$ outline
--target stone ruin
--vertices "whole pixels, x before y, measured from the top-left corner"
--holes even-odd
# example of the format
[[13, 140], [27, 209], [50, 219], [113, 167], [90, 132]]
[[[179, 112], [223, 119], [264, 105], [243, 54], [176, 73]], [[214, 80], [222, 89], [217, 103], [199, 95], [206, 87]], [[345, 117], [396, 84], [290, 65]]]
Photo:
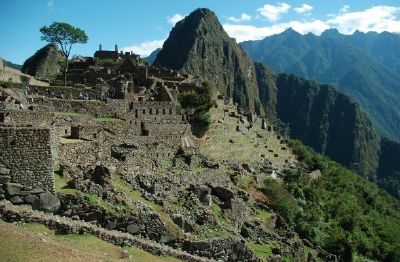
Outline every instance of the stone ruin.
[[[32, 85], [22, 87], [22, 95], [13, 93], [4, 88], [0, 89], [0, 167], [0, 198], [12, 199], [14, 203], [32, 203], [44, 192], [55, 193], [53, 166], [77, 166], [88, 169], [100, 162], [112, 166], [122, 162], [127, 170], [152, 169], [160, 165], [163, 160], [172, 159], [180, 147], [192, 147], [190, 126], [177, 103], [176, 95], [182, 90], [195, 89], [197, 84], [174, 71], [150, 67], [139, 61], [140, 57], [132, 53], [119, 53], [117, 45], [115, 51], [105, 51], [100, 47], [93, 58], [84, 57], [74, 59], [71, 63], [71, 69], [67, 78], [69, 87]], [[114, 60], [115, 64], [110, 65], [104, 64], [100, 67], [93, 65], [96, 59]], [[19, 188], [14, 192], [10, 191], [10, 187]]]

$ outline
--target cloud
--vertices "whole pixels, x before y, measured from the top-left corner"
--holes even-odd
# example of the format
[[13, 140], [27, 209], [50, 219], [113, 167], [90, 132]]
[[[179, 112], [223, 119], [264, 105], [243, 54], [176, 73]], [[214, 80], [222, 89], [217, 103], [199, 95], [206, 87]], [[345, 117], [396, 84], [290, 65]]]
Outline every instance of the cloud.
[[296, 31], [302, 34], [311, 33], [319, 35], [328, 28], [337, 28], [340, 33], [345, 34], [351, 34], [357, 30], [364, 32], [373, 31], [378, 32], [388, 31], [389, 32], [400, 33], [400, 20], [395, 16], [400, 13], [400, 7], [384, 6], [377, 6], [358, 12], [347, 12], [349, 6], [345, 5], [340, 9], [338, 14], [331, 14], [327, 20], [297, 21], [291, 21], [283, 23], [279, 23], [263, 27], [259, 27], [250, 25], [236, 24], [223, 24], [224, 28], [230, 36], [235, 38], [239, 42], [250, 40], [259, 40], [271, 35], [280, 33], [289, 28], [292, 28]]
[[294, 8], [294, 11], [297, 13], [301, 14], [308, 13], [313, 10], [313, 6], [306, 4], [304, 4], [300, 7]]
[[380, 32], [384, 31], [395, 32], [400, 32], [400, 20], [397, 20], [396, 13], [400, 12], [400, 7], [385, 6], [377, 6], [367, 9], [363, 11], [343, 13], [336, 16], [326, 21], [330, 25], [337, 28], [340, 32], [346, 34], [350, 34], [357, 30], [364, 32], [373, 31]]
[[125, 52], [129, 52], [132, 51], [137, 54], [142, 55], [140, 56], [145, 57], [151, 54], [151, 52], [158, 48], [160, 48], [162, 47], [165, 40], [154, 40], [150, 41], [146, 41], [138, 45], [129, 46], [127, 47], [123, 47], [121, 50]]
[[185, 16], [178, 13], [177, 13], [171, 17], [167, 17], [167, 19], [168, 23], [169, 23], [174, 26], [174, 25], [185, 17]]
[[266, 4], [262, 7], [256, 10], [260, 13], [260, 14], [266, 18], [271, 22], [275, 22], [280, 19], [282, 14], [284, 14], [288, 12], [290, 8], [290, 5], [286, 3], [278, 3], [276, 6], [268, 4]]
[[228, 17], [227, 16], [227, 20], [228, 20], [235, 23], [239, 23], [244, 21], [248, 21], [252, 20], [252, 16], [249, 15], [245, 13], [242, 13], [240, 17], [238, 18], [232, 16]]
[[237, 42], [240, 42], [248, 40], [259, 40], [271, 35], [278, 34], [284, 31], [289, 28], [292, 28], [296, 31], [302, 34], [313, 33], [317, 35], [321, 34], [325, 30], [331, 28], [326, 23], [320, 20], [315, 20], [310, 22], [292, 21], [285, 23], [275, 24], [271, 26], [262, 27], [258, 27], [249, 25], [240, 25], [224, 24], [224, 28], [229, 35], [237, 40]]
[[53, 0], [48, 0], [47, 3], [47, 8], [49, 13], [53, 12], [53, 8], [55, 1]]
[[345, 13], [349, 10], [350, 6], [346, 4], [345, 5], [344, 4], [340, 10], [339, 8], [339, 12], [341, 13]]

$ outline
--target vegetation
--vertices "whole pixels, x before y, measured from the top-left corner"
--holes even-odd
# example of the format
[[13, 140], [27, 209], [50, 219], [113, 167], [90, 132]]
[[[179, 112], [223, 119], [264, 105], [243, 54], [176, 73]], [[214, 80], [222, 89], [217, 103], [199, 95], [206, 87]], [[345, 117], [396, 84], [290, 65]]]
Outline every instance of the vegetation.
[[202, 136], [208, 129], [211, 123], [211, 118], [208, 112], [212, 105], [210, 85], [206, 83], [206, 88], [200, 88], [197, 90], [186, 91], [179, 94], [178, 99], [184, 112], [188, 117], [188, 121], [192, 124], [194, 133], [198, 136]]
[[[369, 259], [383, 261], [400, 261], [400, 205], [398, 201], [392, 198], [376, 186], [351, 171], [332, 161], [313, 152], [298, 141], [292, 141], [294, 151], [302, 162], [302, 167], [296, 172], [288, 172], [282, 184], [268, 179], [263, 190], [273, 206], [296, 230], [300, 235], [330, 252], [338, 255], [341, 261], [351, 261], [355, 259]], [[316, 169], [320, 170], [323, 176], [314, 180], [307, 174]]]
[[367, 113], [369, 117], [385, 136], [395, 139], [400, 140], [400, 115], [398, 111], [399, 92], [392, 92], [398, 88], [400, 67], [400, 56], [398, 51], [399, 35], [385, 32], [381, 34], [373, 33], [366, 34], [358, 32], [352, 35], [344, 35], [335, 30], [327, 30], [321, 36], [311, 35], [302, 35], [289, 28], [286, 32], [257, 41], [249, 41], [240, 43], [248, 55], [256, 61], [268, 64], [275, 71], [289, 73], [330, 84], [356, 99]]
[[106, 242], [96, 237], [89, 235], [79, 235], [75, 234], [67, 235], [58, 235], [44, 226], [36, 223], [30, 223], [22, 225], [17, 225], [6, 223], [0, 220], [0, 252], [2, 261], [68, 261], [75, 262], [98, 261], [130, 261], [179, 262], [180, 260], [167, 256], [156, 256], [135, 247], [119, 247]]
[[71, 50], [73, 44], [79, 43], [83, 44], [88, 41], [88, 37], [84, 31], [71, 25], [67, 23], [54, 22], [49, 26], [44, 26], [39, 30], [42, 34], [41, 39], [50, 43], [55, 43], [59, 45], [65, 58], [64, 77], [64, 84], [66, 87], [66, 82], [68, 67], [68, 60]]

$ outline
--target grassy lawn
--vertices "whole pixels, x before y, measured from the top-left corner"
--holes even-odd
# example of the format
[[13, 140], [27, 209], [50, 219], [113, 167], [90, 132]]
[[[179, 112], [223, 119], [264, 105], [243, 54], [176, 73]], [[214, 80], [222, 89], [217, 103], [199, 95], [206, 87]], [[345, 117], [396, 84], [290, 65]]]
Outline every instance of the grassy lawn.
[[62, 261], [81, 262], [114, 261], [131, 261], [178, 262], [181, 260], [166, 256], [155, 256], [145, 251], [135, 247], [119, 247], [106, 242], [96, 237], [89, 235], [57, 235], [43, 225], [32, 223], [21, 225], [16, 225], [4, 222], [0, 219], [0, 247], [1, 261], [13, 262], [26, 261], [39, 261], [43, 262]]
[[272, 255], [272, 245], [268, 243], [266, 244], [260, 244], [253, 241], [248, 241], [250, 242], [247, 242], [248, 247], [261, 259], [264, 260], [268, 258], [268, 257]]

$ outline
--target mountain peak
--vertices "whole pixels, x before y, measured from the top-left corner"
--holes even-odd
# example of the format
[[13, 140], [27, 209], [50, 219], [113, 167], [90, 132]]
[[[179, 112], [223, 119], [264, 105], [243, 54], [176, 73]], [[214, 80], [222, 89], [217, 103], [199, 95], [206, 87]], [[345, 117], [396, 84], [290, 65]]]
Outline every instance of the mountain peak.
[[335, 28], [331, 28], [326, 30], [321, 34], [321, 37], [335, 37], [339, 35], [341, 35], [341, 33]]

